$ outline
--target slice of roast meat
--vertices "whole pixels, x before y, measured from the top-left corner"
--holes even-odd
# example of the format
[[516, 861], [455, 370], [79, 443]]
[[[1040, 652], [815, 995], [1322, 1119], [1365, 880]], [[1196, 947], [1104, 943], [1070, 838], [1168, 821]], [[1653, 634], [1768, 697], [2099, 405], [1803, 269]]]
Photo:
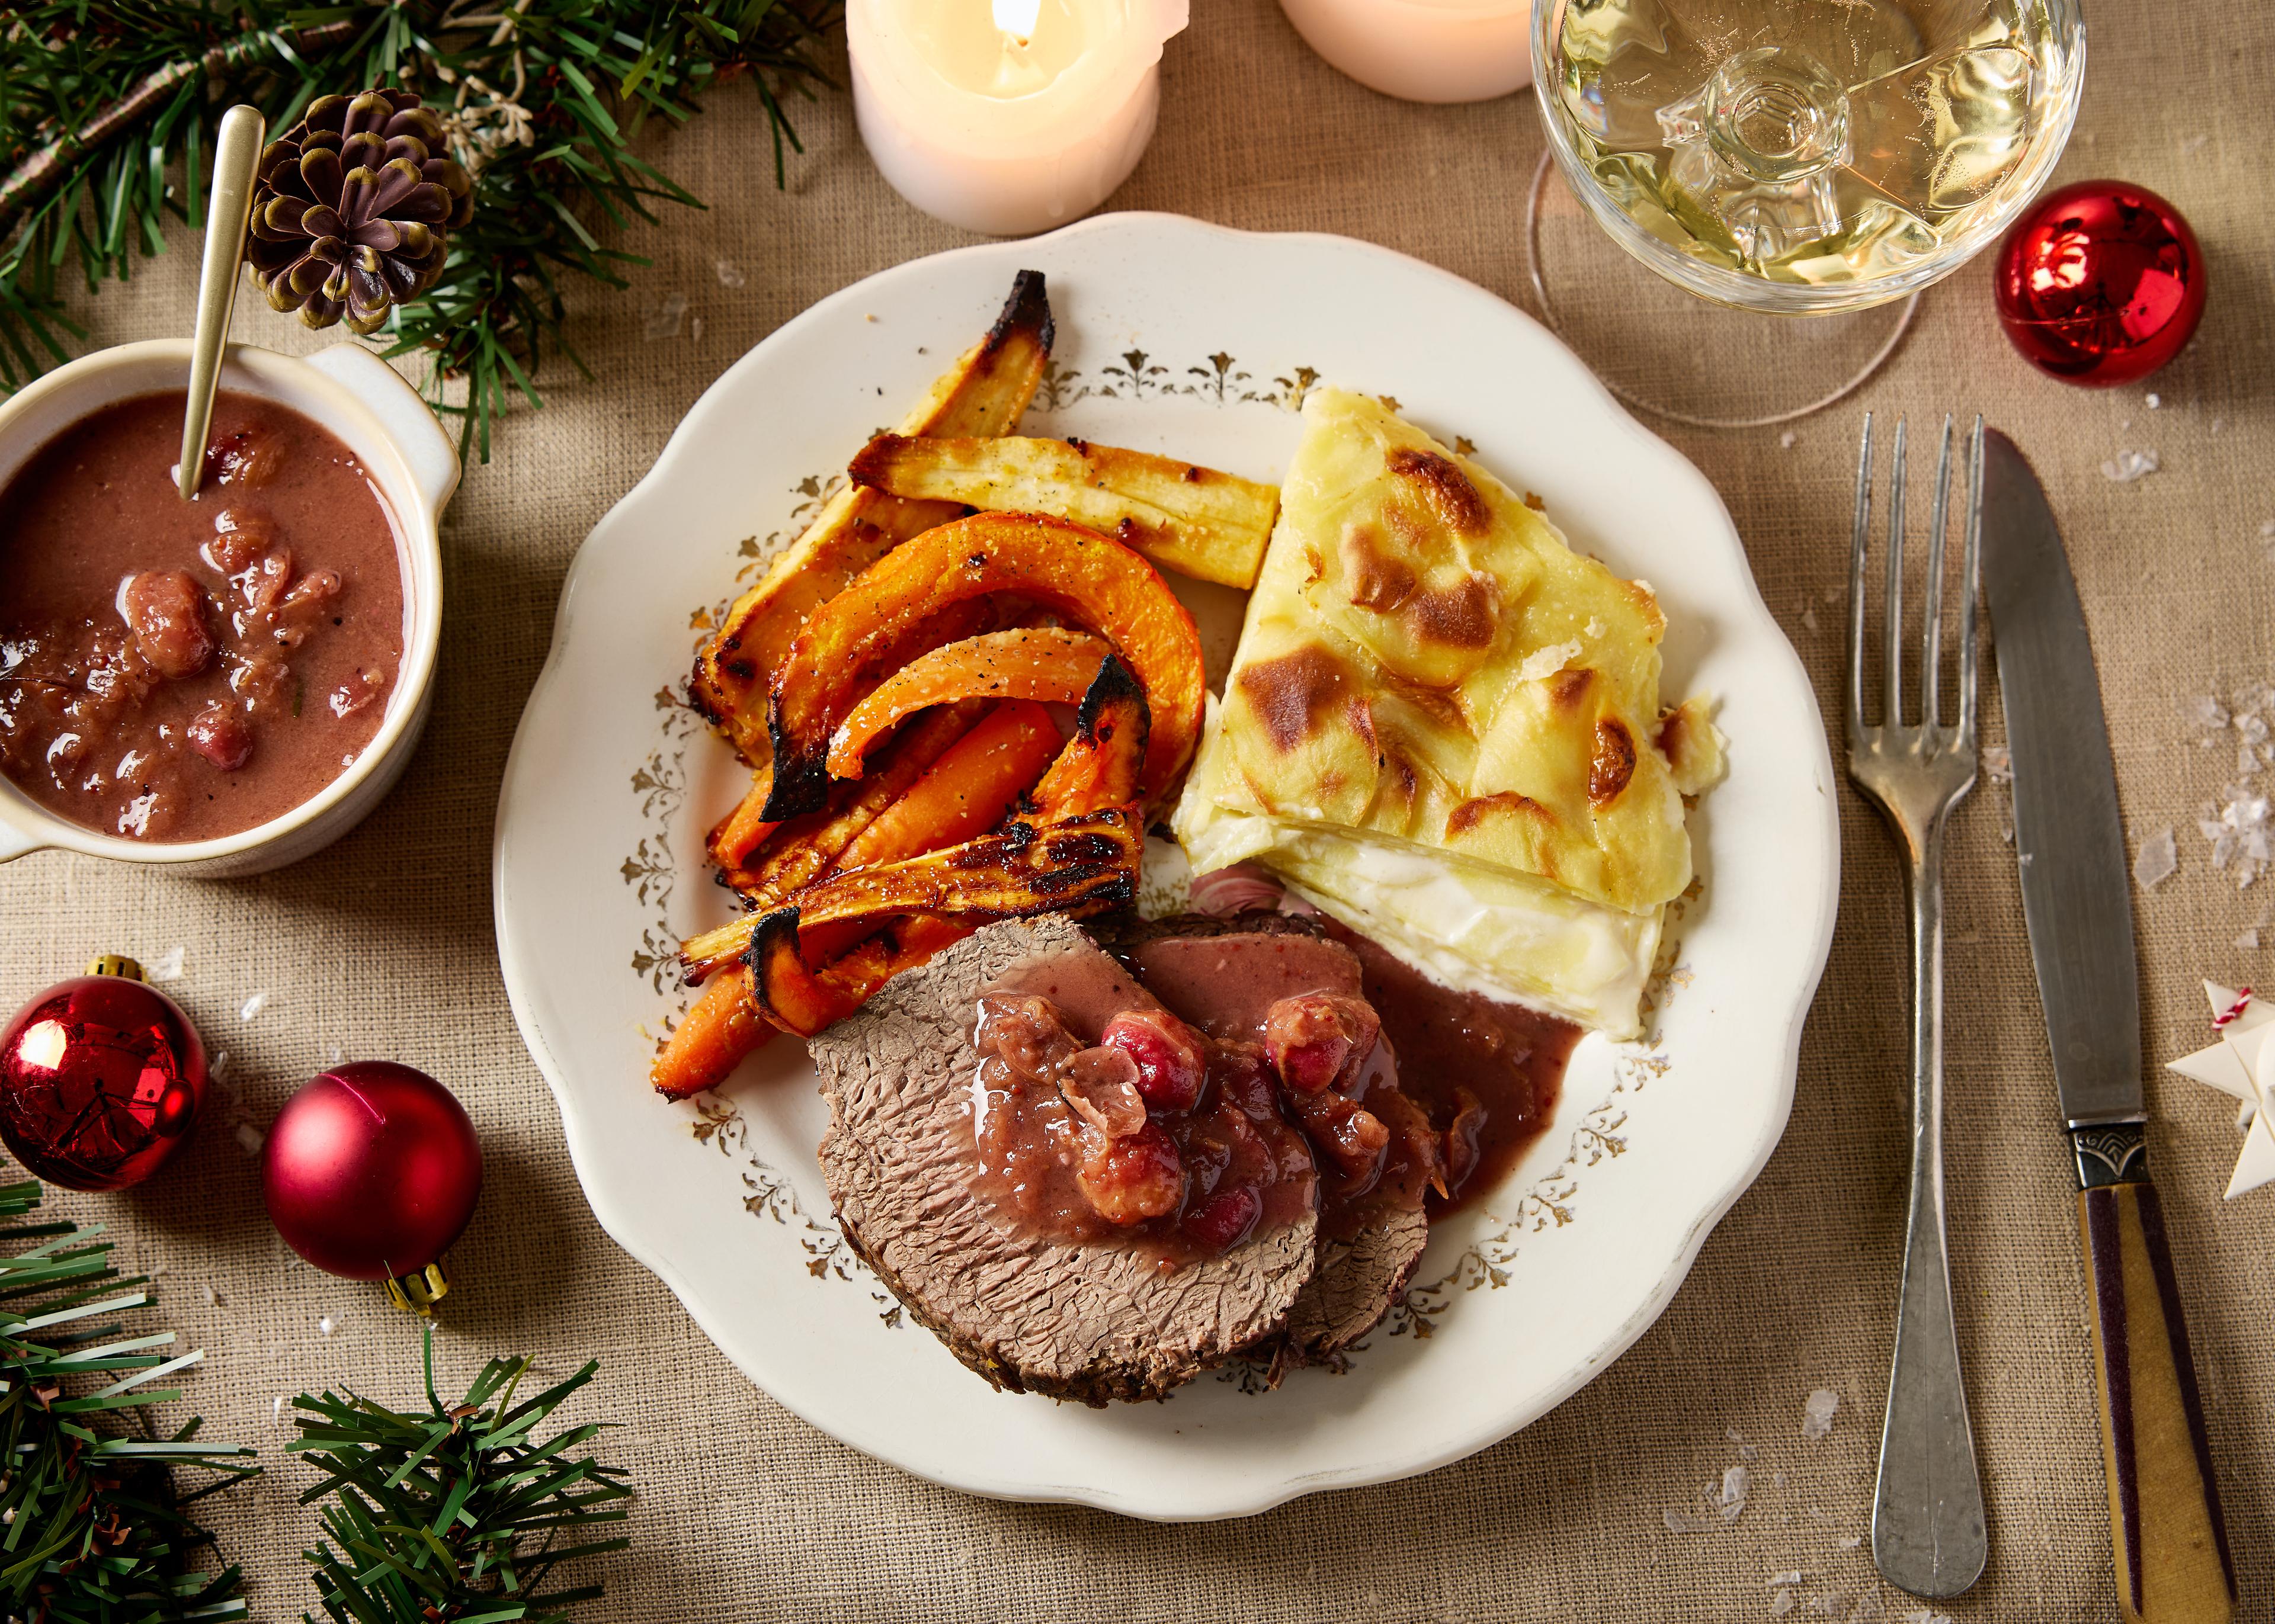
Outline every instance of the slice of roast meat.
[[[1097, 1057], [1101, 1028], [1117, 1010], [1160, 1008], [1079, 927], [1054, 916], [990, 925], [890, 984], [862, 1010], [811, 1043], [832, 1118], [819, 1151], [822, 1173], [844, 1235], [911, 1313], [969, 1366], [999, 1387], [1088, 1402], [1153, 1398], [1278, 1332], [1316, 1265], [1315, 1184], [1302, 1139], [1275, 1118], [1252, 1126], [1214, 1091], [1192, 1112], [1154, 1116], [1126, 1135], [1128, 1067], [1066, 1064], [1073, 1052]], [[982, 1166], [975, 1114], [1025, 1084], [989, 1083], [986, 1058], [1009, 1067], [1003, 1046], [1017, 1046], [1024, 1067], [1056, 1066], [1085, 1109], [1050, 1118], [1059, 1134], [1100, 1150], [1085, 1176], [1126, 1152], [1160, 1171], [1160, 1144], [1175, 1134], [1186, 1188], [1199, 1197], [1180, 1213], [1145, 1218], [1157, 1208], [1092, 1212], [1086, 1235], [1022, 1220], [995, 1196], [997, 1171]], [[997, 1034], [986, 1057], [974, 1046], [981, 996], [997, 995], [1044, 1001], [1065, 1030], [1020, 1047]], [[1253, 1148], [1267, 1142], [1286, 1182], [1258, 1197], [1251, 1186], [1204, 1187], [1229, 1136]], [[1036, 1102], [1057, 1113], [1056, 1092]]]
[[[1437, 1137], [1426, 1117], [1399, 1089], [1391, 1046], [1374, 1043], [1358, 958], [1309, 918], [1251, 910], [1233, 916], [1188, 915], [1120, 928], [1111, 944], [1151, 993], [1221, 1044], [1265, 1048], [1274, 1029], [1290, 1031], [1291, 1005], [1319, 995], [1359, 1006], [1369, 1052], [1351, 1056], [1334, 1088], [1310, 1093], [1282, 1088], [1287, 1110], [1311, 1136], [1322, 1175], [1318, 1271], [1292, 1309], [1281, 1359], [1290, 1363], [1325, 1358], [1349, 1346], [1375, 1326], [1402, 1295], [1428, 1239], [1424, 1197], [1440, 1171]], [[1362, 1167], [1348, 1148], [1350, 1136], [1338, 1133], [1355, 1107], [1384, 1132], [1386, 1151]]]

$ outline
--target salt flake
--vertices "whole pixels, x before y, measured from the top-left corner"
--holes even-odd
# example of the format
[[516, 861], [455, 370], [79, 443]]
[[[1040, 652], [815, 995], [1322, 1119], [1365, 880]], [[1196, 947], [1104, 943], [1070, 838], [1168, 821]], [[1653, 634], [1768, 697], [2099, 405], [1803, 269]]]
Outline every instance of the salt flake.
[[2240, 949], [2249, 950], [2258, 949], [2262, 946], [2258, 927], [2248, 927], [2234, 939], [2233, 945]]
[[1840, 1537], [1836, 1543], [1840, 1549], [1852, 1551], [1860, 1547], [1863, 1539], [1858, 1536], [1850, 1535]]
[[1840, 1401], [1838, 1392], [1828, 1388], [1818, 1388], [1810, 1392], [1805, 1401], [1800, 1433], [1804, 1439], [1818, 1439], [1829, 1435]]
[[1818, 630], [1818, 621], [1814, 605], [1803, 608], [1802, 617], [1803, 623], [1806, 630], [1813, 633]]
[[714, 261], [714, 273], [721, 286], [728, 288], [737, 288], [745, 285], [746, 278], [743, 271], [733, 262], [723, 258]]
[[2160, 465], [2159, 454], [2153, 449], [2143, 450], [2123, 449], [2115, 457], [2101, 464], [2101, 472], [2106, 479], [2120, 484], [2134, 482], [2158, 471]]
[[208, 1061], [208, 1071], [209, 1081], [218, 1084], [226, 1078], [231, 1065], [231, 1057], [230, 1052], [222, 1050], [216, 1052]]
[[253, 994], [245, 1001], [240, 1008], [239, 1014], [241, 1022], [250, 1023], [261, 1014], [270, 1000], [270, 994], [264, 990]]
[[2173, 831], [2168, 827], [2158, 831], [2142, 844], [2134, 865], [2134, 875], [2136, 881], [2144, 889], [2155, 888], [2172, 877], [2179, 866]]
[[1792, 1612], [1796, 1604], [1795, 1593], [1792, 1590], [1781, 1590], [1777, 1592], [1771, 1604], [1769, 1611], [1772, 1617], [1780, 1617]]
[[145, 968], [148, 980], [155, 983], [172, 982], [182, 978], [186, 950], [180, 945], [175, 945]]
[[272, 1404], [272, 1420], [281, 1421], [286, 1400], [284, 1394], [275, 1395]]
[[643, 322], [643, 337], [650, 341], [676, 337], [689, 307], [689, 298], [684, 292], [675, 291], [665, 295], [661, 302]]
[[1848, 1598], [1845, 1592], [1835, 1591], [1813, 1598], [1804, 1609], [1804, 1617], [1821, 1618], [1838, 1620], [1846, 1616], [1848, 1609]]
[[1982, 753], [1982, 761], [1984, 771], [1993, 783], [2010, 784], [2013, 779], [2013, 767], [2011, 749], [2004, 745], [1986, 747]]
[[1780, 444], [1782, 449], [1792, 449], [1797, 442], [1797, 437], [1793, 430], [1786, 430], [1780, 435]]
[[1724, 1471], [1719, 1492], [1710, 1491], [1710, 1498], [1719, 1516], [1727, 1524], [1735, 1523], [1745, 1509], [1750, 1486], [1750, 1474], [1744, 1465], [1733, 1465]]
[[327, 1314], [320, 1316], [317, 1325], [321, 1334], [328, 1338], [331, 1337], [337, 1328], [337, 1323], [332, 1315]]
[[1768, 1588], [1792, 1587], [1801, 1585], [1804, 1575], [1801, 1570], [1790, 1569], [1772, 1575], [1765, 1582]]
[[2239, 889], [2249, 888], [2275, 861], [2275, 812], [2267, 796], [2238, 785], [2226, 786], [2223, 803], [2203, 806], [2198, 822], [2199, 832], [2211, 843], [2211, 867], [2232, 877]]
[[1680, 1534], [1697, 1534], [1709, 1531], [1712, 1526], [1706, 1520], [1683, 1512], [1669, 1509], [1662, 1513], [1664, 1524], [1669, 1532]]
[[265, 1135], [249, 1122], [239, 1122], [235, 1128], [234, 1136], [242, 1151], [248, 1155], [259, 1155], [265, 1145]]

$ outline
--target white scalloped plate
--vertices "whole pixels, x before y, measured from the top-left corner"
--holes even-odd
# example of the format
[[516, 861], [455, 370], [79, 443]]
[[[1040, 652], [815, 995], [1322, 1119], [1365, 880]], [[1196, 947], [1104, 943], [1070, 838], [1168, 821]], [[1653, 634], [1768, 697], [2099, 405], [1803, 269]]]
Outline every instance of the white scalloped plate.
[[[1761, 601], [1729, 517], [1700, 472], [1624, 413], [1564, 346], [1523, 313], [1470, 283], [1385, 249], [1329, 236], [1244, 234], [1168, 215], [1114, 215], [1024, 243], [981, 245], [897, 267], [820, 302], [745, 355], [695, 404], [648, 475], [594, 528], [568, 577], [550, 656], [521, 721], [499, 804], [494, 894], [502, 971], [522, 1032], [558, 1100], [573, 1161], [601, 1223], [673, 1288], [725, 1355], [789, 1409], [848, 1444], [929, 1479], [985, 1495], [1089, 1504], [1157, 1520], [1240, 1516], [1319, 1489], [1394, 1479], [1464, 1457], [1527, 1424], [1606, 1368], [1665, 1308], [1711, 1227], [1757, 1175], [1788, 1120], [1799, 1035], [1829, 944], [1837, 893], [1837, 833], [1828, 747], [1809, 680]], [[1394, 397], [1405, 413], [1545, 502], [1576, 545], [1655, 585], [1668, 615], [1667, 692], [1717, 694], [1732, 770], [1692, 820], [1703, 888], [1683, 906], [1651, 1044], [1580, 1046], [1553, 1125], [1488, 1207], [1439, 1226], [1408, 1304], [1339, 1372], [1304, 1371], [1272, 1392], [1239, 1369], [1194, 1383], [1167, 1402], [1095, 1411], [991, 1390], [904, 1317], [836, 1235], [812, 1155], [827, 1116], [798, 1046], [774, 1043], [714, 1099], [671, 1107], [645, 1085], [654, 1038], [680, 1002], [667, 956], [677, 938], [725, 917], [726, 900], [702, 871], [700, 834], [748, 782], [723, 746], [670, 701], [711, 612], [811, 509], [828, 475], [983, 329], [1021, 267], [1047, 273], [1059, 344], [1030, 429], [1168, 452], [1260, 479], [1275, 478], [1297, 442], [1299, 397], [1321, 379]]]

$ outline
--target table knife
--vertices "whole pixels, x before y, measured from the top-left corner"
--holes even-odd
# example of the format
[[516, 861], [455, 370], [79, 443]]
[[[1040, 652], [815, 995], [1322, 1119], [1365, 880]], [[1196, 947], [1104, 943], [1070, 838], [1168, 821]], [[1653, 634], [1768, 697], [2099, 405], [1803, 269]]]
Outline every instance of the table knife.
[[2218, 1624], [2236, 1612], [2233, 1569], [2161, 1207], [2149, 1178], [2129, 869], [2097, 678], [2082, 612], [2055, 518], [2031, 467], [2010, 441], [1992, 432], [1985, 446], [1982, 568], [2013, 766], [2013, 799], [2021, 888], [2061, 1112], [2074, 1152], [2115, 1568], [2124, 1619], [2145, 1624]]

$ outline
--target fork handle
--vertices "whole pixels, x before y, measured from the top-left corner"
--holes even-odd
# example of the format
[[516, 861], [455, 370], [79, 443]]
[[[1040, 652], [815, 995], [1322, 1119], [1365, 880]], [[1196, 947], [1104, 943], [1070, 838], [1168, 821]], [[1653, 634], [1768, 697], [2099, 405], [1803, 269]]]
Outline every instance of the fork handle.
[[1914, 1089], [1910, 1195], [1896, 1332], [1871, 1529], [1874, 1566], [1892, 1583], [1922, 1598], [1942, 1598], [1958, 1595], [1976, 1582], [1987, 1561], [1987, 1527], [1960, 1360], [1947, 1258], [1942, 1144], [1942, 936], [1940, 873], [1941, 818], [1930, 819], [1911, 865]]
[[2128, 1124], [2077, 1129], [2080, 1225], [2087, 1264], [2094, 1366], [2107, 1481], [2112, 1537], [2122, 1617], [2130, 1624], [2225, 1624], [2235, 1615], [2236, 1598], [2233, 1564], [2211, 1463], [2203, 1411], [2157, 1191], [2147, 1181], [2142, 1128]]

